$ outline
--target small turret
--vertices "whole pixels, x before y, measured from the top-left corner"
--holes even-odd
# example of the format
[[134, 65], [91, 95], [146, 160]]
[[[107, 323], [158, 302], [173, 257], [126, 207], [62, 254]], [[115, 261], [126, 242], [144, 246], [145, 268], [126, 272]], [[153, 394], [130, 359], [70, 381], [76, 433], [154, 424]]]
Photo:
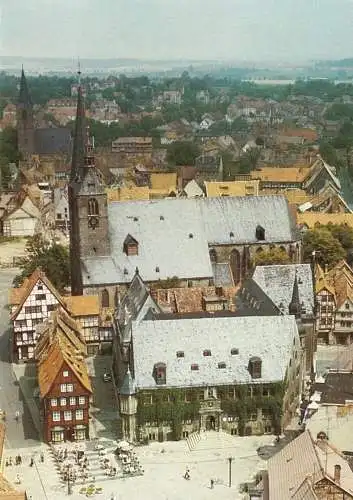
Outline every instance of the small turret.
[[298, 283], [297, 270], [295, 273], [295, 278], [293, 286], [292, 297], [291, 301], [289, 305], [289, 313], [290, 315], [294, 315], [296, 318], [300, 317], [301, 313], [301, 306], [299, 296], [299, 290]]

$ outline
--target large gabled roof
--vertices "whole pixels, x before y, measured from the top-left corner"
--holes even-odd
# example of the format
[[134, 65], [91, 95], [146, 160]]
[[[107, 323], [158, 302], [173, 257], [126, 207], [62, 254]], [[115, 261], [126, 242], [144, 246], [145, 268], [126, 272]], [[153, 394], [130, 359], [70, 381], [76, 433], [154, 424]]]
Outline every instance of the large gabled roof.
[[75, 375], [78, 381], [88, 392], [92, 392], [91, 383], [84, 360], [86, 353], [86, 347], [84, 341], [79, 337], [80, 333], [77, 323], [72, 320], [63, 310], [59, 310], [54, 312], [43, 328], [35, 350], [35, 356], [38, 360], [38, 380], [41, 398], [45, 397], [49, 392], [59, 373], [63, 366], [67, 366]]
[[[107, 257], [90, 257], [83, 259], [83, 279], [86, 286], [94, 286], [98, 284], [129, 283], [137, 266], [143, 279], [148, 282], [162, 280], [176, 276], [180, 279], [191, 279], [212, 278], [213, 272], [209, 254], [209, 245], [245, 245], [258, 244], [256, 228], [259, 224], [265, 229], [266, 235], [265, 239], [267, 244], [287, 243], [299, 241], [298, 230], [286, 199], [282, 196], [245, 196], [247, 197], [184, 198], [109, 203], [108, 208], [111, 255]], [[127, 256], [123, 251], [124, 240], [129, 233], [139, 242], [138, 255]]]

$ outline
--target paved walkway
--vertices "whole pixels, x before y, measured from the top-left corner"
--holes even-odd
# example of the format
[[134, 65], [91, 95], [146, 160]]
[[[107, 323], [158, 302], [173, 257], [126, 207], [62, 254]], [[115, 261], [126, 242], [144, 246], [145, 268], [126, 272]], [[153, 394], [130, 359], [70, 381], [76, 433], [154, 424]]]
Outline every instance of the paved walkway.
[[[135, 451], [145, 472], [144, 476], [112, 479], [107, 478], [102, 474], [92, 443], [87, 443], [87, 453], [95, 478], [95, 486], [102, 488], [102, 494], [98, 498], [109, 500], [115, 495], [116, 500], [155, 500], [155, 498], [166, 500], [192, 499], [197, 500], [217, 499], [222, 500], [239, 500], [244, 497], [239, 491], [239, 484], [252, 479], [256, 472], [266, 467], [266, 463], [258, 456], [256, 451], [260, 446], [268, 445], [274, 441], [274, 436], [254, 436], [240, 438], [214, 432], [206, 433], [194, 451], [189, 451], [186, 441], [157, 443], [151, 443], [147, 446], [136, 447]], [[59, 476], [57, 465], [48, 446], [42, 445], [31, 453], [28, 449], [20, 451], [23, 461], [21, 466], [5, 467], [5, 474], [10, 480], [14, 481], [18, 472], [22, 481], [21, 487], [27, 490], [28, 495], [32, 495], [33, 500], [63, 500], [67, 498], [67, 486]], [[75, 500], [82, 500], [87, 497], [79, 493], [83, 484], [74, 485], [70, 499]], [[232, 488], [228, 487], [228, 457], [233, 457], [232, 472]], [[114, 440], [100, 441], [107, 448], [107, 453], [111, 453], [115, 448]], [[190, 470], [191, 480], [187, 482], [183, 477], [187, 466]], [[38, 456], [43, 449], [45, 454], [45, 462], [41, 463]], [[32, 469], [29, 465], [32, 455], [35, 460], [35, 465]], [[215, 482], [214, 490], [209, 489], [211, 477]]]

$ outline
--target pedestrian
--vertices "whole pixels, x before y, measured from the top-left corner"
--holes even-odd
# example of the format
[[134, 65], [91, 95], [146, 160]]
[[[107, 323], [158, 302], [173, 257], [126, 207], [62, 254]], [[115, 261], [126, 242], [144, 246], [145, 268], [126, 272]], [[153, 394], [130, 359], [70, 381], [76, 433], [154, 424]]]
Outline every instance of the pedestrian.
[[15, 483], [17, 484], [21, 484], [21, 480], [19, 474], [16, 474], [16, 478]]
[[12, 457], [9, 457], [9, 465], [12, 466], [13, 465], [12, 461]]
[[210, 481], [210, 488], [213, 489], [214, 487], [214, 481], [212, 478]]
[[34, 459], [32, 456], [30, 462], [30, 467], [33, 467], [34, 463]]
[[10, 460], [6, 459], [5, 464], [6, 467], [9, 466], [9, 461]]
[[44, 456], [43, 452], [41, 452], [40, 456], [40, 460], [43, 464], [44, 462]]
[[23, 464], [22, 463], [22, 459], [21, 455], [18, 456], [19, 460], [19, 465]]

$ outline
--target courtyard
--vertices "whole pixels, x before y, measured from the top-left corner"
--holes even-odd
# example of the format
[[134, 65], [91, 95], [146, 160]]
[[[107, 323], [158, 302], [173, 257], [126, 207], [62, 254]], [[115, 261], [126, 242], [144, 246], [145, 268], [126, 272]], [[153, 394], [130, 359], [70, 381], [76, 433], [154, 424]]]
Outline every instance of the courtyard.
[[[253, 478], [256, 473], [265, 468], [266, 464], [257, 454], [257, 450], [260, 446], [269, 445], [274, 442], [274, 436], [235, 437], [221, 432], [210, 431], [201, 434], [201, 440], [188, 445], [187, 441], [158, 443], [154, 442], [146, 446], [135, 447], [134, 450], [144, 471], [144, 476], [108, 478], [99, 467], [98, 457], [93, 440], [83, 444], [89, 461], [89, 476], [86, 484], [80, 483], [69, 486], [73, 493], [68, 496], [68, 484], [61, 477], [54, 455], [48, 446], [42, 444], [35, 449], [25, 449], [6, 453], [5, 457], [21, 454], [22, 464], [5, 467], [5, 474], [11, 481], [16, 482], [16, 474], [20, 477], [21, 483], [18, 487], [26, 490], [32, 500], [62, 500], [69, 497], [73, 500], [79, 500], [87, 497], [86, 493], [82, 493], [93, 481], [98, 494], [88, 496], [108, 500], [138, 500], [143, 499], [148, 500], [158, 498], [167, 500], [178, 500], [182, 498], [205, 499], [211, 498], [226, 499], [243, 499], [239, 489], [240, 484]], [[111, 460], [117, 442], [103, 437], [99, 442]], [[229, 457], [232, 458], [232, 485], [229, 489]], [[183, 476], [187, 468], [190, 470], [190, 480], [185, 480]], [[210, 479], [214, 479], [214, 489], [210, 488]], [[44, 463], [40, 459], [40, 453], [44, 453]], [[31, 457], [34, 459], [34, 467], [30, 466]], [[68, 448], [75, 445], [68, 444]]]

